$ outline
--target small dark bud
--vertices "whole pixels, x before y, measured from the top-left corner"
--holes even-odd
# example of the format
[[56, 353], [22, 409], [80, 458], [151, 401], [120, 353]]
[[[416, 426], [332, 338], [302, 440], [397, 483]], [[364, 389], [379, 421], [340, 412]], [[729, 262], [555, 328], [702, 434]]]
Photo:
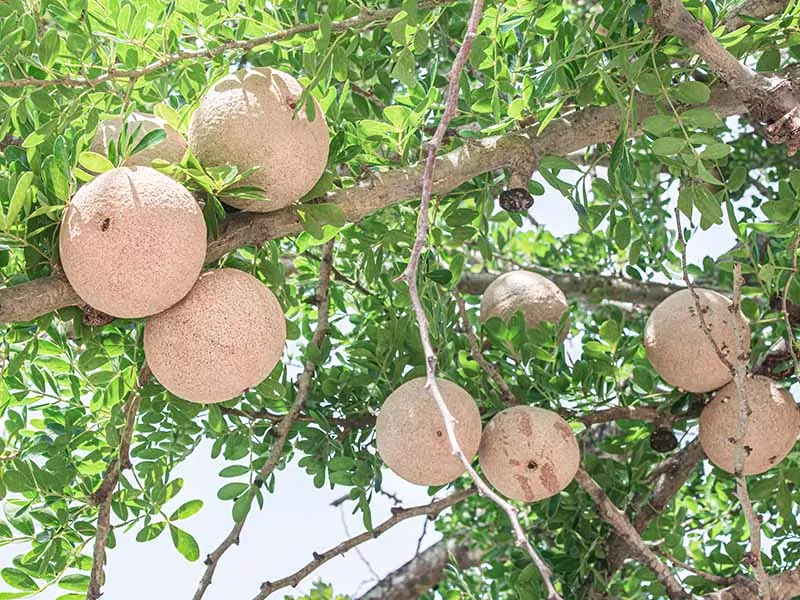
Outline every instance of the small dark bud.
[[254, 483], [254, 485], [258, 488], [262, 487], [264, 483], [263, 479], [259, 478], [255, 478]]
[[650, 439], [651, 446], [655, 451], [663, 453], [669, 452], [676, 449], [678, 446], [678, 441], [675, 435], [671, 429], [666, 427], [659, 427], [651, 434]]
[[499, 198], [499, 205], [505, 210], [511, 212], [526, 212], [533, 206], [534, 200], [530, 193], [525, 188], [514, 188], [502, 191]]

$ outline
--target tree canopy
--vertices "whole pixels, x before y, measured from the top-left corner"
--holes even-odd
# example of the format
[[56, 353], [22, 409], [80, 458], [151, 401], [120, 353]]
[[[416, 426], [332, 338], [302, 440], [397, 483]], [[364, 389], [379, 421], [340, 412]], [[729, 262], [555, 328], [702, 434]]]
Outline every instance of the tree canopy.
[[[311, 558], [306, 567], [252, 591], [252, 598], [281, 597], [323, 563], [413, 516], [428, 515], [445, 538], [415, 557], [361, 598], [656, 598], [774, 599], [800, 596], [800, 532], [796, 523], [800, 464], [797, 451], [760, 476], [731, 475], [708, 462], [698, 439], [698, 418], [713, 394], [686, 392], [662, 380], [643, 347], [645, 323], [653, 308], [673, 293], [694, 285], [727, 294], [750, 321], [749, 349], [727, 354], [738, 391], [747, 373], [763, 375], [787, 389], [798, 381], [794, 328], [800, 323], [800, 283], [796, 279], [800, 220], [800, 85], [794, 64], [800, 54], [800, 5], [793, 0], [674, 0], [579, 2], [424, 0], [225, 0], [1, 0], [0, 5], [0, 496], [0, 542], [19, 549], [12, 564], [2, 566], [0, 599], [28, 597], [53, 586], [63, 590], [62, 600], [99, 598], [117, 537], [132, 536], [142, 543], [170, 535], [177, 552], [198, 565], [198, 587], [184, 595], [201, 600], [239, 536], [248, 536], [247, 514], [269, 508], [269, 495], [281, 493], [281, 470], [296, 460], [318, 487], [337, 486], [363, 517], [364, 532]], [[228, 194], [258, 198], [258, 190], [243, 185], [251, 165], [207, 166], [189, 151], [178, 161], [151, 164], [183, 184], [201, 204], [208, 233], [206, 269], [230, 267], [250, 273], [275, 293], [286, 317], [288, 348], [269, 377], [234, 400], [205, 406], [172, 396], [152, 375], [143, 352], [144, 319], [113, 318], [84, 303], [69, 283], [59, 261], [59, 223], [76, 190], [165, 141], [165, 128], [144, 133], [131, 120], [111, 146], [89, 149], [101, 120], [146, 112], [184, 136], [200, 100], [221, 77], [247, 67], [270, 67], [294, 75], [303, 87], [295, 110], [328, 123], [331, 144], [326, 172], [300, 202], [268, 213], [238, 211], [220, 201]], [[555, 410], [569, 422], [581, 446], [577, 478], [563, 491], [537, 503], [509, 502], [488, 488], [479, 468], [440, 488], [429, 505], [397, 508], [384, 523], [372, 520], [369, 501], [381, 490], [383, 463], [375, 447], [375, 418], [388, 395], [406, 381], [435, 374], [464, 388], [477, 401], [484, 424], [512, 404]], [[480, 296], [499, 274], [516, 269], [536, 271], [557, 284], [569, 301], [567, 342], [559, 340], [559, 323], [527, 327], [523, 314], [480, 322]], [[200, 548], [190, 532], [204, 499], [187, 497], [173, 471], [206, 440], [219, 471], [219, 498], [231, 501], [230, 534], [214, 548]], [[695, 232], [715, 228], [731, 230], [738, 243], [721, 256], [690, 265], [685, 258]], [[532, 202], [546, 202], [548, 213], [575, 212], [581, 230], [559, 238], [527, 213]], [[336, 591], [322, 584], [308, 598], [335, 598]], [[740, 397], [740, 433], [749, 420]]]

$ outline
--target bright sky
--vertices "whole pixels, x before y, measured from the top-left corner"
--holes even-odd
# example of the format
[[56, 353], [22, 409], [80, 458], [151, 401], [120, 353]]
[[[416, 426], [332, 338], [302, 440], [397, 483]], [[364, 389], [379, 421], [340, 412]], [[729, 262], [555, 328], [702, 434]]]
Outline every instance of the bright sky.
[[[347, 488], [315, 489], [305, 472], [293, 465], [277, 474], [276, 494], [268, 497], [263, 511], [252, 510], [241, 538], [241, 545], [228, 550], [217, 570], [213, 584], [204, 597], [208, 600], [247, 600], [258, 592], [260, 582], [289, 575], [312, 559], [312, 551], [320, 552], [363, 530], [360, 515], [351, 516], [352, 504], [346, 503], [343, 511], [329, 504], [347, 492]], [[167, 531], [152, 542], [139, 543], [134, 540], [137, 528], [127, 534], [117, 531], [118, 546], [109, 553], [104, 597], [113, 600], [190, 600], [203, 571], [202, 559], [227, 535], [232, 525], [230, 513], [231, 503], [218, 500], [215, 493], [227, 481], [217, 476], [227, 462], [210, 458], [210, 444], [200, 447], [174, 474], [185, 479], [183, 490], [167, 509], [172, 509], [191, 499], [200, 498], [206, 503], [201, 512], [181, 524], [196, 537], [201, 549], [201, 560], [190, 564], [173, 547]], [[364, 557], [378, 576], [383, 577], [413, 556], [424, 522], [422, 517], [405, 521], [383, 536], [360, 547]], [[364, 560], [354, 551], [343, 557], [332, 560], [305, 580], [294, 593], [306, 592], [316, 579], [331, 582], [338, 593], [356, 595], [367, 590], [375, 580]], [[538, 199], [532, 211], [534, 217], [557, 236], [577, 231], [577, 218], [569, 202], [549, 187], [547, 195]], [[726, 223], [697, 233], [689, 244], [689, 262], [699, 264], [706, 255], [717, 256], [734, 246], [734, 236]], [[427, 489], [407, 484], [387, 471], [384, 481], [385, 489], [398, 495], [406, 506], [428, 503]], [[390, 515], [391, 499], [376, 495], [372, 508], [374, 524], [379, 523]], [[20, 547], [0, 547], [0, 566], [9, 566], [14, 555], [25, 550]], [[51, 588], [37, 597], [43, 600], [54, 600], [67, 591]], [[440, 538], [429, 525], [424, 548]], [[270, 598], [282, 600], [289, 590], [278, 591]], [[350, 533], [346, 533], [343, 518]]]

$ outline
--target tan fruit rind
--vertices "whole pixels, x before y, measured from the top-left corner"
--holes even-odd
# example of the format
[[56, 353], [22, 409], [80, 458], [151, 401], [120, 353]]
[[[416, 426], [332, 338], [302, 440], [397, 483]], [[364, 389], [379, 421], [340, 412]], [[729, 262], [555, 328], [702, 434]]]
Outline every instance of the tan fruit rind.
[[576, 438], [568, 423], [555, 412], [531, 406], [514, 406], [495, 415], [485, 428], [479, 450], [480, 465], [484, 475], [498, 491], [509, 498], [533, 502], [555, 495], [568, 486], [574, 477], [580, 462], [580, 453]]
[[81, 188], [72, 199], [63, 215], [60, 232], [60, 258], [66, 277], [82, 300], [96, 310], [116, 317], [135, 318], [151, 315], [167, 309], [187, 294], [200, 274], [206, 255], [206, 226], [200, 207], [187, 189], [167, 176], [147, 167], [124, 168], [107, 171]]
[[[411, 380], [400, 386], [387, 397], [378, 415], [376, 425], [376, 441], [379, 454], [388, 467], [402, 479], [418, 485], [443, 485], [457, 479], [465, 470], [459, 459], [453, 455], [443, 418], [436, 403], [425, 388], [425, 377]], [[477, 452], [481, 436], [481, 419], [479, 410], [473, 398], [461, 387], [447, 380], [436, 379], [448, 409], [456, 420], [456, 438], [465, 456], [471, 461]]]
[[274, 294], [255, 277], [235, 269], [220, 269], [203, 274], [186, 297], [170, 309], [149, 319], [144, 331], [144, 349], [148, 364], [159, 382], [174, 395], [186, 400], [199, 403], [214, 403], [232, 399], [262, 382], [279, 362], [286, 340], [286, 323], [280, 304]]

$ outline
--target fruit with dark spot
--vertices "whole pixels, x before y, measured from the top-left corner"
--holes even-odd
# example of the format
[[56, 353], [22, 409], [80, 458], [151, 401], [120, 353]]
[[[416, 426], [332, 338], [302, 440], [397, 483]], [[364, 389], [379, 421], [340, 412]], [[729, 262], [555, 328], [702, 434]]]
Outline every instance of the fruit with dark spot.
[[[646, 324], [644, 334], [644, 344], [647, 356], [653, 367], [668, 384], [695, 393], [703, 393], [718, 389], [732, 380], [732, 372], [719, 357], [707, 335], [702, 328], [695, 300], [689, 290], [681, 290], [668, 297], [653, 310]], [[716, 292], [700, 288], [693, 288], [699, 297], [703, 317], [717, 346], [729, 362], [736, 362], [737, 342], [730, 299]], [[746, 319], [740, 311], [736, 316], [741, 339], [741, 352], [746, 355], [750, 348], [750, 329]]]
[[[378, 452], [384, 462], [392, 471], [405, 480], [418, 485], [442, 485], [457, 479], [465, 470], [460, 460], [453, 454], [443, 418], [435, 401], [425, 387], [426, 378], [422, 377], [406, 382], [391, 393], [385, 401], [377, 417], [376, 426], [376, 439]], [[471, 461], [477, 452], [481, 437], [481, 417], [475, 401], [463, 388], [447, 380], [437, 378], [437, 382], [448, 409], [456, 420], [455, 432], [458, 443], [465, 457]]]
[[115, 317], [136, 318], [158, 313], [172, 306], [187, 294], [200, 274], [206, 254], [206, 226], [200, 207], [187, 189], [166, 175], [147, 167], [124, 168], [107, 171], [81, 188], [72, 199], [64, 212], [60, 233], [60, 258], [67, 279], [84, 302], [98, 311]]
[[555, 495], [569, 485], [576, 473], [580, 459], [578, 443], [568, 423], [555, 412], [531, 406], [515, 406], [498, 413], [487, 425], [482, 437], [479, 452], [480, 465], [488, 481], [500, 492], [509, 498], [533, 502]]
[[314, 108], [314, 117], [312, 121], [305, 105], [296, 113], [296, 104], [304, 90], [297, 80], [289, 74], [270, 68], [247, 68], [227, 76], [216, 83], [202, 98], [191, 119], [188, 136], [193, 153], [205, 167], [236, 165], [241, 171], [259, 167], [245, 182], [263, 189], [268, 200], [222, 197], [223, 201], [232, 206], [249, 211], [270, 212], [294, 203], [312, 189], [323, 173], [327, 164], [329, 149], [329, 131], [319, 103], [310, 95]]
[[[480, 320], [484, 322], [496, 316], [507, 322], [516, 312], [521, 311], [524, 316], [527, 327], [534, 328], [544, 321], [557, 325], [569, 308], [565, 295], [554, 283], [541, 275], [530, 271], [518, 270], [505, 273], [496, 278], [487, 288], [482, 296], [480, 308]], [[559, 335], [562, 342], [569, 330], [568, 319]]]
[[[181, 135], [163, 120], [155, 116], [134, 112], [127, 119], [127, 132], [129, 136], [139, 127], [139, 132], [133, 141], [133, 147], [149, 132], [159, 129], [165, 129], [166, 137], [162, 141], [127, 158], [124, 166], [150, 166], [153, 160], [158, 159], [174, 163], [181, 162], [187, 148], [187, 143]], [[122, 130], [122, 119], [117, 117], [102, 121], [98, 126], [94, 137], [89, 148], [92, 152], [107, 156], [109, 141], [117, 142]]]
[[286, 323], [280, 304], [274, 294], [260, 281], [247, 273], [234, 269], [220, 269], [203, 274], [186, 297], [172, 308], [149, 319], [144, 330], [144, 349], [147, 362], [156, 378], [165, 388], [178, 397], [197, 403], [217, 403], [233, 398], [262, 382], [279, 362], [286, 341]]
[[[746, 431], [744, 449], [745, 456], [743, 474], [752, 475], [763, 473], [781, 462], [792, 449], [800, 432], [800, 413], [794, 400], [788, 391], [777, 386], [775, 382], [765, 376], [752, 376], [744, 379], [743, 391], [747, 406]], [[709, 459], [718, 467], [730, 473], [735, 473], [736, 444], [739, 419], [739, 397], [735, 383], [731, 382], [717, 392], [701, 414], [699, 424], [701, 445]]]

